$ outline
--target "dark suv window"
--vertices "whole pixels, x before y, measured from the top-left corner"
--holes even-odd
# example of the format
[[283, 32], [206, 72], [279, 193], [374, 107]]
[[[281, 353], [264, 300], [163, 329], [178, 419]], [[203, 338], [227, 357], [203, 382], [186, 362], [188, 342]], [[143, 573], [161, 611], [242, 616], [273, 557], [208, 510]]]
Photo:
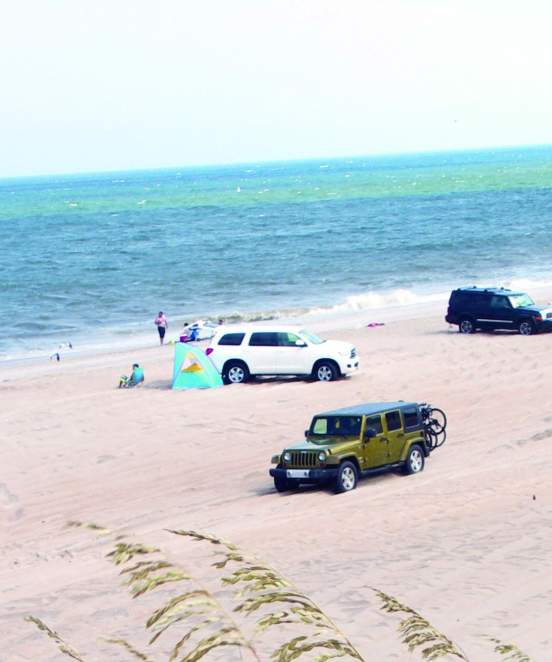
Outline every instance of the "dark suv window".
[[257, 332], [252, 334], [248, 344], [251, 346], [279, 346], [278, 333], [272, 332]]
[[391, 431], [399, 429], [402, 427], [400, 413], [399, 411], [394, 411], [386, 413], [386, 418], [388, 431]]
[[455, 310], [472, 309], [487, 305], [489, 302], [489, 295], [482, 292], [457, 292], [451, 300], [451, 305]]
[[496, 295], [491, 297], [491, 307], [495, 310], [511, 310], [511, 306], [509, 301], [508, 301], [507, 297], [503, 296], [498, 296]]
[[234, 345], [236, 346], [241, 344], [245, 335], [244, 333], [227, 333], [221, 337], [218, 343], [220, 345]]

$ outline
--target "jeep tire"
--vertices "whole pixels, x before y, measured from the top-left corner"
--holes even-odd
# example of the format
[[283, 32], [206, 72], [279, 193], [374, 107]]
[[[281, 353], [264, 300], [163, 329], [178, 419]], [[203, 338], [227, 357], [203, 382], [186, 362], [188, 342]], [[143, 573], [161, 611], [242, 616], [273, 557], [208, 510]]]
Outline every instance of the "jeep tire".
[[475, 327], [474, 322], [471, 318], [465, 317], [460, 320], [458, 327], [460, 333], [465, 334], [471, 334], [475, 333]]
[[530, 320], [526, 319], [519, 322], [518, 330], [521, 335], [530, 335], [534, 334], [535, 330], [534, 323]]
[[314, 379], [324, 382], [329, 381], [334, 381], [339, 375], [339, 369], [333, 361], [329, 360], [321, 360], [316, 363], [313, 369], [312, 375]]
[[337, 493], [341, 493], [351, 491], [356, 488], [358, 480], [358, 474], [357, 469], [354, 463], [346, 460], [339, 466], [337, 477], [336, 476], [334, 491]]
[[424, 452], [421, 446], [417, 444], [413, 444], [409, 449], [405, 464], [404, 471], [405, 474], [409, 475], [421, 472], [423, 470], [425, 463], [425, 459]]
[[238, 360], [230, 360], [225, 364], [222, 377], [225, 384], [238, 384], [246, 382], [249, 378], [250, 374], [246, 364]]

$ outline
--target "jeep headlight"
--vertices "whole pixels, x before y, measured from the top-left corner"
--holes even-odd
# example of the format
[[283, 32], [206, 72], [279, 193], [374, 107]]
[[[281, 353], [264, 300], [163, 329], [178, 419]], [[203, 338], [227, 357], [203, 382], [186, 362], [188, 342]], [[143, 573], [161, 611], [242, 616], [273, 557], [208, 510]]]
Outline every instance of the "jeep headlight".
[[326, 460], [327, 455], [326, 452], [322, 451], [318, 453], [318, 460], [321, 462], [325, 462]]
[[290, 462], [291, 460], [291, 453], [288, 451], [287, 451], [283, 453], [283, 458], [284, 462]]

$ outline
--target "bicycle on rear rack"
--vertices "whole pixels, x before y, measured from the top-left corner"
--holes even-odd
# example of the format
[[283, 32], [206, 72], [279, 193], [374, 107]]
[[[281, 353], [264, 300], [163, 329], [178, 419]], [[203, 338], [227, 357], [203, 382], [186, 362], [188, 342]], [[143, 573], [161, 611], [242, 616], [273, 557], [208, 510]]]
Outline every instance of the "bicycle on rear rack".
[[447, 419], [446, 415], [441, 409], [433, 407], [427, 403], [420, 403], [419, 409], [424, 429], [424, 436], [427, 446], [432, 450], [443, 445], [446, 440], [446, 433]]

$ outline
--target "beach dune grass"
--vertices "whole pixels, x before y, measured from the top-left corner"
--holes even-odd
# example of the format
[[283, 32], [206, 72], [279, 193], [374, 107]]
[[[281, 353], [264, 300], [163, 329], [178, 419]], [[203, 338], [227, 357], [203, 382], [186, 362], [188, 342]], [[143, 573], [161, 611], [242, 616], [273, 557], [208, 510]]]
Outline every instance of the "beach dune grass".
[[[147, 645], [152, 646], [170, 632], [174, 637], [167, 661], [197, 662], [216, 650], [237, 647], [252, 659], [261, 662], [268, 645], [272, 662], [291, 662], [305, 656], [318, 662], [339, 658], [364, 661], [363, 657], [339, 627], [311, 598], [304, 594], [274, 568], [243, 552], [232, 543], [216, 536], [185, 529], [167, 529], [171, 534], [214, 546], [215, 560], [210, 563], [218, 589], [212, 590], [203, 584], [191, 573], [166, 559], [160, 547], [125, 541], [118, 536], [106, 558], [120, 568], [120, 574], [133, 600], [162, 588], [164, 600], [147, 618], [145, 628], [152, 633]], [[411, 654], [418, 653], [423, 660], [454, 659], [471, 662], [466, 653], [418, 612], [387, 593], [373, 587], [383, 612], [402, 615], [398, 628], [401, 639]], [[28, 616], [24, 619], [32, 623], [57, 645], [61, 653], [77, 661], [86, 662], [83, 657], [56, 632], [35, 616]], [[504, 643], [495, 637], [483, 635], [493, 646], [493, 651], [505, 662], [531, 662], [530, 658], [514, 644]], [[103, 641], [124, 649], [132, 658], [146, 662], [155, 662], [145, 653], [140, 651], [124, 637], [106, 636]], [[69, 525], [91, 529], [102, 536], [110, 530], [103, 527], [71, 521]], [[277, 635], [267, 643], [262, 640], [269, 629]], [[256, 619], [253, 628], [248, 623], [248, 618], [255, 613]], [[176, 590], [177, 584], [185, 589]], [[158, 650], [155, 660], [160, 659]]]

